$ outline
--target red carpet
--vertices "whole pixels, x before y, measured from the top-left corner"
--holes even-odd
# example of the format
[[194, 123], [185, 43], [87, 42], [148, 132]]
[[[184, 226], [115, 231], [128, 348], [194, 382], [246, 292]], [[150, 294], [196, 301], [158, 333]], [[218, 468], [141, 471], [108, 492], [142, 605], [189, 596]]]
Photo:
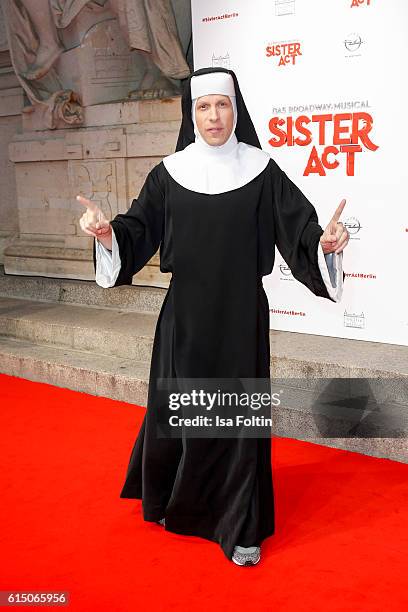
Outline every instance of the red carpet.
[[179, 536], [142, 520], [140, 501], [119, 498], [132, 445], [144, 413], [144, 408], [0, 374], [2, 464], [1, 475], [0, 590], [70, 591], [69, 610], [95, 612], [198, 610], [274, 610], [388, 612], [408, 610], [407, 576], [408, 526], [408, 465], [367, 457], [314, 444], [278, 438], [273, 440], [273, 463], [278, 533], [265, 541], [260, 565], [244, 569], [229, 562], [217, 544], [194, 537]]

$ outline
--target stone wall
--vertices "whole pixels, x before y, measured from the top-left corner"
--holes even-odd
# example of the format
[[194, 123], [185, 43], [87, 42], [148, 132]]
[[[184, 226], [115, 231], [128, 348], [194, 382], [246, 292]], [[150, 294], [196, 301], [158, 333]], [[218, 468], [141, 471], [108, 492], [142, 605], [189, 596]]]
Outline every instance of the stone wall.
[[[58, 69], [65, 86], [73, 86], [82, 101], [82, 117], [80, 125], [69, 124], [58, 118], [55, 129], [45, 128], [44, 115], [47, 111], [47, 105], [32, 105], [12, 67], [4, 22], [0, 7], [0, 257], [6, 274], [30, 275], [87, 280], [94, 279], [92, 248], [93, 238], [83, 234], [78, 221], [84, 210], [74, 197], [79, 193], [95, 201], [109, 219], [128, 209], [133, 199], [137, 197], [147, 174], [164, 156], [174, 152], [181, 118], [180, 95], [148, 100], [134, 99], [131, 91], [133, 83], [137, 83], [139, 65], [135, 54], [125, 47], [115, 18], [109, 13], [98, 13], [99, 22], [88, 28], [89, 12], [82, 11], [74, 25], [63, 32], [65, 39], [69, 34], [81, 43], [69, 46], [58, 61]], [[134, 277], [133, 283], [167, 287], [171, 275], [160, 273], [158, 252], [142, 271]], [[102, 55], [97, 43], [102, 34], [111, 41]]]
[[[78, 223], [84, 209], [74, 198], [79, 193], [95, 201], [108, 219], [128, 209], [133, 198], [137, 197], [147, 174], [163, 157], [174, 151], [179, 129], [181, 113], [180, 97], [165, 100], [135, 101], [113, 103], [86, 107], [86, 127], [61, 130], [27, 131], [15, 135], [9, 146], [9, 158], [14, 162], [20, 235], [5, 249], [4, 264], [6, 273], [90, 280], [94, 278], [92, 254], [92, 237], [84, 235]], [[167, 287], [170, 275], [160, 273], [157, 253], [144, 269], [134, 277], [134, 283]]]
[[23, 91], [13, 70], [8, 48], [3, 18], [0, 3], [0, 263], [4, 263], [4, 248], [18, 236], [18, 214], [14, 168], [14, 164], [9, 160], [8, 149], [9, 144], [17, 133], [21, 132], [21, 110], [23, 106]]

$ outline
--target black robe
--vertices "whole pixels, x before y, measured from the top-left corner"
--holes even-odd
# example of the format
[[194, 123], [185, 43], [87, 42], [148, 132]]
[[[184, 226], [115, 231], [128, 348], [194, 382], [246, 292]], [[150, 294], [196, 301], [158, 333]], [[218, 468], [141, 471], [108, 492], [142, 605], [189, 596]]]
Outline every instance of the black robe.
[[258, 545], [275, 531], [274, 502], [271, 463], [271, 438], [161, 438], [156, 436], [156, 417], [161, 407], [155, 384], [158, 378], [194, 378], [237, 377], [270, 379], [269, 306], [261, 279], [272, 272], [276, 245], [295, 277], [317, 295], [330, 299], [318, 266], [318, 245], [322, 231], [314, 207], [272, 159], [260, 174], [244, 186], [221, 194], [209, 195], [188, 190], [175, 181], [161, 162], [151, 170], [140, 193], [126, 213], [118, 214], [111, 222], [117, 240], [122, 266], [114, 286], [131, 284], [133, 275], [141, 269], [160, 247], [160, 270], [173, 274], [158, 318], [153, 347], [146, 414], [132, 451], [125, 481], [120, 497], [142, 499], [144, 520], [157, 521], [165, 516], [165, 530], [181, 534], [199, 536], [219, 543], [227, 558], [231, 559], [235, 545], [246, 546]]

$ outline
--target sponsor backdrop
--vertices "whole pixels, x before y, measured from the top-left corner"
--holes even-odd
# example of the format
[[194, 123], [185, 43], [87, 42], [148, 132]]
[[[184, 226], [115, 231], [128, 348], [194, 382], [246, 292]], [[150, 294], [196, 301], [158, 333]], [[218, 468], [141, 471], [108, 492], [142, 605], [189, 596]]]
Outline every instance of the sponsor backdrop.
[[408, 4], [399, 0], [256, 0], [192, 0], [194, 55], [195, 67], [224, 66], [236, 72], [262, 145], [316, 207], [321, 225], [325, 227], [342, 198], [348, 200], [341, 220], [347, 225], [351, 238], [344, 252], [345, 285], [341, 303], [335, 303], [316, 297], [295, 280], [278, 251], [273, 273], [263, 279], [270, 306], [270, 326], [274, 329], [408, 345], [408, 304], [407, 275], [408, 253], [407, 158], [405, 148], [408, 138], [405, 114], [407, 97], [406, 60], [408, 53]]

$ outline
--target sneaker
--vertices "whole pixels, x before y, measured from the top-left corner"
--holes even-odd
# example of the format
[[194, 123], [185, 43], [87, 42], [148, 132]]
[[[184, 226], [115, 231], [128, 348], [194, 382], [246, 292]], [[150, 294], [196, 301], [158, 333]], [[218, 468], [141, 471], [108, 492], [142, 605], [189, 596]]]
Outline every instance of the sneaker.
[[257, 564], [260, 560], [260, 547], [255, 546], [246, 548], [239, 546], [235, 546], [233, 552], [232, 561], [238, 565], [243, 566], [248, 566]]

